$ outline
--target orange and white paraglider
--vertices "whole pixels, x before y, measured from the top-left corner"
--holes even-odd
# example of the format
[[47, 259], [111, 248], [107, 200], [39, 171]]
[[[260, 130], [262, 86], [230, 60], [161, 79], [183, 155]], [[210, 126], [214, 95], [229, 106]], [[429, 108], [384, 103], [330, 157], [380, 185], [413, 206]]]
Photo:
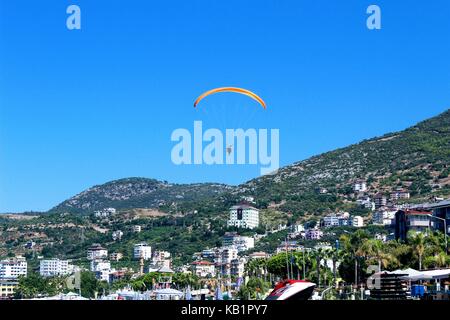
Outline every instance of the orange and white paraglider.
[[242, 94], [248, 96], [256, 101], [265, 109], [266, 109], [266, 105], [264, 101], [256, 94], [246, 89], [234, 87], [219, 87], [221, 88], [216, 88], [205, 92], [198, 97], [195, 101], [194, 103], [194, 107], [197, 107], [198, 103], [202, 100], [208, 96], [216, 93], [225, 92], [232, 92]]

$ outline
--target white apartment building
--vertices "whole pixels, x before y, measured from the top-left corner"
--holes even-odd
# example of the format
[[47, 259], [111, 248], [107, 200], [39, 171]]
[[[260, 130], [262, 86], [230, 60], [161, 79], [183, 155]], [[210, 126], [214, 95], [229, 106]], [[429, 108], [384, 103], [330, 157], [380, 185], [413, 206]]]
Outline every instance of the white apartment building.
[[27, 262], [25, 258], [21, 256], [17, 256], [19, 257], [11, 258], [6, 260], [0, 261], [0, 280], [16, 279], [20, 276], [27, 276]]
[[355, 227], [359, 228], [364, 226], [364, 222], [362, 217], [360, 216], [354, 216], [352, 220], [352, 226]]
[[146, 243], [139, 243], [134, 245], [133, 254], [134, 258], [137, 259], [143, 258], [144, 260], [148, 260], [152, 258], [152, 255], [151, 246], [150, 246]]
[[402, 199], [408, 199], [410, 198], [410, 194], [408, 191], [401, 189], [397, 190], [396, 190], [390, 193], [390, 199], [396, 201]]
[[155, 267], [161, 268], [163, 267], [167, 268], [171, 268], [172, 261], [171, 260], [171, 256], [170, 252], [166, 251], [157, 250], [153, 252], [152, 257], [151, 264]]
[[9, 298], [13, 296], [16, 289], [17, 289], [18, 285], [18, 281], [16, 280], [0, 280], [0, 300], [3, 299]]
[[326, 228], [332, 227], [339, 226], [339, 216], [336, 216], [334, 213], [333, 215], [325, 216], [322, 220], [321, 222], [323, 227]]
[[113, 261], [119, 261], [123, 258], [123, 254], [119, 252], [115, 253], [111, 253], [110, 256], [110, 260]]
[[374, 209], [375, 211], [375, 202], [373, 202], [369, 196], [364, 196], [362, 197], [357, 199], [356, 201], [358, 205], [365, 208], [373, 211]]
[[218, 252], [216, 260], [217, 264], [230, 264], [232, 259], [237, 259], [238, 257], [238, 251], [236, 247], [230, 246], [232, 247], [223, 247], [218, 250]]
[[367, 186], [366, 182], [362, 180], [359, 180], [354, 183], [353, 188], [354, 192], [363, 192], [367, 191]]
[[108, 252], [106, 248], [104, 248], [99, 244], [93, 244], [87, 251], [87, 259], [90, 260], [95, 260], [107, 258], [108, 254]]
[[212, 249], [203, 249], [199, 256], [204, 259], [213, 259], [216, 255], [216, 251]]
[[54, 258], [56, 259], [49, 259], [41, 260], [40, 262], [40, 266], [39, 271], [41, 276], [45, 277], [62, 276], [66, 275], [71, 274], [73, 270], [73, 266], [70, 264], [68, 260], [62, 260], [58, 259]]
[[112, 234], [112, 237], [113, 241], [120, 240], [121, 240], [122, 236], [123, 236], [123, 232], [120, 230], [116, 230], [118, 231], [114, 231]]
[[192, 269], [194, 274], [202, 278], [210, 276], [210, 277], [215, 276], [215, 268], [214, 264], [208, 261], [197, 261], [192, 263]]
[[116, 213], [116, 209], [114, 208], [103, 208], [105, 209], [99, 210], [94, 212], [94, 216], [98, 218], [102, 218], [107, 217]]
[[383, 225], [387, 226], [393, 224], [395, 220], [395, 215], [397, 211], [398, 210], [380, 210], [375, 212], [374, 212], [372, 216], [372, 220], [373, 224], [379, 225]]
[[387, 197], [380, 193], [376, 195], [375, 194], [374, 200], [376, 209], [383, 207], [387, 205]]
[[109, 282], [110, 280], [110, 275], [112, 271], [110, 270], [100, 270], [95, 272], [94, 271], [96, 279], [102, 281]]
[[96, 279], [100, 280], [101, 281], [105, 281], [109, 282], [109, 276], [112, 271], [110, 262], [109, 261], [101, 260], [95, 260], [91, 261], [90, 269], [95, 275]]
[[93, 272], [102, 271], [106, 271], [104, 270], [110, 271], [111, 269], [111, 265], [109, 261], [101, 260], [92, 260], [90, 266], [90, 270]]
[[255, 252], [249, 255], [249, 258], [252, 259], [265, 259], [269, 257], [269, 255], [267, 253], [259, 251], [260, 252]]
[[170, 252], [166, 251], [159, 250], [155, 250], [152, 256], [152, 261], [156, 261], [154, 262], [166, 260], [171, 258], [171, 256]]
[[230, 274], [238, 277], [242, 277], [244, 275], [246, 259], [244, 258], [236, 258], [238, 259], [233, 259], [231, 262]]
[[327, 228], [339, 226], [343, 226], [350, 225], [349, 221], [350, 217], [348, 212], [339, 212], [338, 214], [334, 213], [324, 217], [321, 221], [321, 225], [325, 228]]
[[284, 241], [279, 244], [276, 250], [276, 252], [277, 254], [288, 251], [288, 252], [295, 251], [302, 251], [304, 247], [301, 245], [297, 243], [297, 241], [293, 240], [295, 241]]
[[238, 252], [240, 252], [248, 250], [254, 248], [255, 244], [255, 240], [253, 237], [241, 236], [236, 233], [226, 233], [223, 237], [222, 245], [225, 247], [233, 246], [237, 248]]
[[142, 231], [142, 227], [139, 225], [135, 225], [132, 227], [132, 231], [136, 233], [140, 233]]
[[237, 205], [230, 208], [230, 217], [227, 224], [228, 226], [232, 226], [240, 228], [244, 228], [253, 229], [259, 227], [259, 210], [255, 208], [248, 205]]
[[305, 239], [310, 240], [320, 240], [323, 236], [323, 232], [319, 229], [307, 229], [305, 233]]
[[252, 196], [244, 196], [240, 198], [242, 199], [242, 200], [248, 203], [255, 203], [255, 198]]
[[231, 260], [239, 258], [238, 257], [238, 249], [235, 247], [227, 247], [223, 249], [222, 254], [222, 262], [227, 263], [231, 263]]

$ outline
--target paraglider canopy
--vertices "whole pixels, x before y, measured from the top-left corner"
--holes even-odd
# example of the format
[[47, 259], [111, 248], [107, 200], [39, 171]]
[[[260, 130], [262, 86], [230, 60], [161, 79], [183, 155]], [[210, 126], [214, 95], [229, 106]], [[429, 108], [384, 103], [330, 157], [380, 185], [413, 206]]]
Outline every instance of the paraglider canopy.
[[265, 103], [259, 96], [252, 92], [246, 89], [234, 87], [219, 87], [221, 88], [216, 88], [205, 92], [198, 97], [195, 101], [194, 103], [194, 107], [197, 107], [198, 103], [206, 97], [213, 94], [221, 92], [232, 92], [241, 94], [246, 95], [250, 97], [256, 101], [265, 109], [266, 109], [266, 105]]

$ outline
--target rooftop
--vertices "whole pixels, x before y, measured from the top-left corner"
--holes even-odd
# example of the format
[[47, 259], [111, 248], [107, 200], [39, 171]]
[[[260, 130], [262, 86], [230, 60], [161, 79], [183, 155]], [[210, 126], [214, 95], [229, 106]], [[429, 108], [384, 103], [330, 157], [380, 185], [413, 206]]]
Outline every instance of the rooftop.
[[257, 209], [256, 208], [246, 204], [238, 204], [240, 205], [235, 205], [230, 208], [231, 210], [238, 209], [248, 209], [259, 210]]
[[429, 204], [428, 208], [435, 209], [445, 207], [450, 207], [450, 199], [447, 199], [436, 203], [430, 204]]
[[99, 244], [93, 244], [93, 245], [89, 247], [89, 250], [107, 250]]
[[191, 264], [195, 265], [212, 265], [214, 264], [208, 261], [203, 260], [201, 261], [196, 261]]
[[405, 212], [405, 214], [410, 215], [430, 215], [431, 213], [430, 211], [426, 211], [412, 210], [399, 210]]

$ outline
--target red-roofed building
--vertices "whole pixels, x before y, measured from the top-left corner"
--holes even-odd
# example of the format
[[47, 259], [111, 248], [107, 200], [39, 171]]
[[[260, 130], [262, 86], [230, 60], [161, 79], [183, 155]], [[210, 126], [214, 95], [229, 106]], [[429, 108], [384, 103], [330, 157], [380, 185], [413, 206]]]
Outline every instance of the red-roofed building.
[[193, 273], [198, 276], [203, 278], [206, 277], [211, 276], [211, 277], [215, 275], [215, 265], [208, 261], [203, 260], [199, 261], [196, 261], [191, 264]]

